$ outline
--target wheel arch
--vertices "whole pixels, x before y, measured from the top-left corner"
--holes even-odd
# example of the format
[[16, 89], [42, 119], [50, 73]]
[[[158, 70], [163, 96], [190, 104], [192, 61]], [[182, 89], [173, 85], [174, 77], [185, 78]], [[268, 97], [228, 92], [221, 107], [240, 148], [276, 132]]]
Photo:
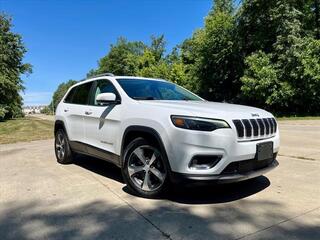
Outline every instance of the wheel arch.
[[138, 137], [142, 137], [152, 141], [158, 145], [161, 151], [165, 156], [165, 161], [170, 173], [172, 172], [170, 164], [168, 158], [167, 152], [166, 150], [160, 134], [154, 129], [150, 127], [143, 126], [137, 125], [133, 125], [135, 126], [130, 126], [125, 129], [122, 140], [121, 145], [121, 155], [120, 153], [121, 159], [121, 166], [123, 163], [123, 156], [125, 148], [132, 140]]
[[54, 134], [56, 134], [56, 133], [59, 129], [63, 129], [65, 133], [67, 136], [68, 138], [68, 136], [65, 126], [64, 122], [60, 120], [56, 120], [54, 126]]

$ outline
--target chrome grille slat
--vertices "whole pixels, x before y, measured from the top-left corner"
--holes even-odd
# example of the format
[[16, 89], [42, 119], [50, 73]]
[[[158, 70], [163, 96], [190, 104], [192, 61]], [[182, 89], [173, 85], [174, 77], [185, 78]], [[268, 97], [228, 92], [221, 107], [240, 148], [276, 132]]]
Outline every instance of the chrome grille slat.
[[278, 131], [277, 130], [277, 124], [274, 118], [272, 118], [272, 120], [274, 124], [274, 132]]
[[258, 136], [259, 132], [259, 127], [257, 122], [256, 119], [250, 119], [250, 122], [253, 128], [253, 134], [254, 136]]
[[251, 137], [252, 135], [252, 127], [248, 119], [243, 119], [240, 121], [242, 121], [245, 127], [245, 134], [246, 132], [245, 136], [247, 137]]
[[239, 139], [247, 140], [256, 139], [261, 139], [270, 137], [274, 135], [277, 131], [277, 124], [275, 119], [273, 118], [258, 118], [256, 119], [234, 119], [233, 122], [236, 128], [237, 134]]
[[270, 131], [270, 128], [269, 123], [267, 119], [268, 118], [263, 118], [263, 121], [265, 125], [266, 129], [265, 134], [268, 135], [269, 135]]
[[260, 135], [264, 135], [265, 133], [265, 126], [262, 120], [263, 119], [257, 119], [259, 125], [260, 131]]
[[271, 130], [271, 134], [275, 133], [274, 132], [274, 127], [273, 122], [271, 118], [268, 118], [269, 124], [270, 122]]

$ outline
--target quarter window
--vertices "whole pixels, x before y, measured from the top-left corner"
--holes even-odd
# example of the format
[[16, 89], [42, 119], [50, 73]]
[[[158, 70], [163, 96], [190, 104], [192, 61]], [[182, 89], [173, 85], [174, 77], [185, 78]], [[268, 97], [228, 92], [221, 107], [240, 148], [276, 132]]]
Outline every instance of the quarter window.
[[64, 100], [65, 103], [72, 103], [72, 98], [75, 92], [75, 88], [76, 90], [75, 86], [74, 88], [72, 88]]

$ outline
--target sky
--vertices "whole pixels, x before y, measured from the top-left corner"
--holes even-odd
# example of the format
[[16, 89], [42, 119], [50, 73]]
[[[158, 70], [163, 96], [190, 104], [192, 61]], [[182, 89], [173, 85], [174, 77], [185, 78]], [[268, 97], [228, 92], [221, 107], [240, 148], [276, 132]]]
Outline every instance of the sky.
[[202, 27], [204, 18], [208, 13], [212, 5], [212, 0], [79, 0], [75, 1], [67, 0], [0, 0], [0, 12], [4, 12], [13, 18], [13, 31], [22, 35], [24, 43], [28, 51], [23, 62], [33, 64], [33, 71], [31, 75], [22, 77], [26, 90], [22, 95], [24, 99], [24, 105], [50, 104], [52, 95], [59, 84], [70, 79], [79, 80], [84, 78], [89, 70], [97, 67], [98, 60], [107, 54], [110, 44], [115, 43], [121, 35], [131, 41], [140, 40], [146, 43], [150, 43], [150, 36], [164, 34], [167, 42], [167, 46], [169, 50], [190, 36], [198, 28]]

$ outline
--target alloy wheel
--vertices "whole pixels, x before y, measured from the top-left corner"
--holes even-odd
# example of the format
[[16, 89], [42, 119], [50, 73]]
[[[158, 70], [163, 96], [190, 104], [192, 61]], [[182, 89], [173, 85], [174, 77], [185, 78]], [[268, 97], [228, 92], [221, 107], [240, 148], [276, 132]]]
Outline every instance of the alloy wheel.
[[129, 157], [128, 165], [128, 172], [130, 179], [136, 186], [144, 191], [150, 192], [158, 189], [162, 186], [164, 182], [166, 177], [166, 173], [164, 165], [163, 165], [161, 153], [155, 148], [151, 146], [147, 145], [143, 145], [138, 147], [133, 151]]
[[57, 135], [55, 146], [56, 148], [57, 156], [60, 160], [64, 158], [66, 148], [66, 144], [65, 139], [62, 133], [60, 131]]

